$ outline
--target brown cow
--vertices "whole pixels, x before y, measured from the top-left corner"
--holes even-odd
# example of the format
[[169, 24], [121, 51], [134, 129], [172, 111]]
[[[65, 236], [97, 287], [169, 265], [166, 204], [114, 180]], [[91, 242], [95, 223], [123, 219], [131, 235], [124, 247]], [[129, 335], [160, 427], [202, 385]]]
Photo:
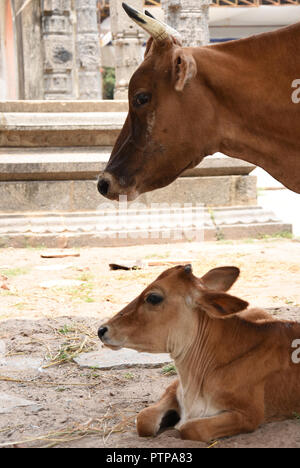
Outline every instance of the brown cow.
[[183, 48], [161, 23], [124, 5], [131, 18], [153, 35], [148, 43], [144, 61], [134, 74], [129, 85], [129, 113], [121, 133], [116, 143], [105, 171], [99, 176], [98, 189], [101, 194], [113, 200], [124, 194], [131, 200], [143, 193], [168, 185], [187, 169], [197, 166], [204, 157], [220, 151], [230, 156], [250, 162], [263, 168], [293, 191], [300, 193], [300, 104], [299, 100], [300, 76], [299, 62], [300, 50], [300, 23], [272, 32], [236, 41], [195, 48]]
[[194, 276], [190, 265], [176, 267], [166, 271], [137, 298], [108, 322], [99, 327], [98, 334], [103, 343], [112, 349], [127, 347], [141, 352], [160, 353], [169, 353], [174, 360], [179, 376], [167, 389], [159, 402], [143, 410], [137, 417], [137, 431], [140, 436], [155, 436], [168, 415], [175, 412], [179, 421], [177, 425], [182, 438], [208, 442], [216, 438], [254, 431], [263, 422], [292, 417], [300, 411], [300, 324], [276, 319], [261, 309], [247, 309], [248, 303], [225, 293], [239, 276], [239, 269], [232, 267], [215, 268], [200, 279]]

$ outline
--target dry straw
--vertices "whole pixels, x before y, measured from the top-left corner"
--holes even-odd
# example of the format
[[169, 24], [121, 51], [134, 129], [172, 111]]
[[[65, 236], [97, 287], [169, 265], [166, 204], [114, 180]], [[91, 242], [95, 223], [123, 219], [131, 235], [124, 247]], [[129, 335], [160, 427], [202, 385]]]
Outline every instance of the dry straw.
[[112, 434], [117, 433], [124, 432], [132, 426], [132, 420], [137, 416], [125, 417], [122, 414], [122, 421], [112, 426], [108, 426], [108, 422], [112, 420], [114, 416], [107, 414], [102, 419], [92, 419], [82, 424], [76, 423], [71, 426], [68, 426], [61, 430], [57, 431], [53, 431], [41, 436], [34, 437], [23, 440], [4, 443], [0, 444], [0, 448], [23, 446], [35, 442], [48, 442], [40, 448], [48, 448], [67, 443], [79, 440], [87, 436], [96, 435], [102, 437], [104, 446], [106, 444], [108, 439]]

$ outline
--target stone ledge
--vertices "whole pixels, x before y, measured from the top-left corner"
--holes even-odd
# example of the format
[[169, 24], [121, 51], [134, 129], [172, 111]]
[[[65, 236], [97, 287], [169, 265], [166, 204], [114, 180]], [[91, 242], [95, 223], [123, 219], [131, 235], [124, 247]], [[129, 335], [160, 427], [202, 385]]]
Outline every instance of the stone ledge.
[[205, 158], [199, 165], [192, 169], [185, 171], [182, 175], [182, 177], [212, 176], [237, 175], [248, 175], [257, 167], [250, 163], [235, 158], [227, 157], [218, 153], [214, 154], [216, 155], [209, 156]]
[[[27, 233], [21, 234], [0, 234], [0, 248], [8, 247], [19, 248], [29, 248], [27, 247], [38, 248], [42, 247], [49, 248], [60, 248], [103, 247], [112, 247], [144, 245], [148, 244], [152, 245], [156, 244], [175, 243], [179, 243], [191, 241], [192, 239], [188, 237], [177, 239], [175, 232], [173, 238], [169, 239], [164, 237], [158, 231], [158, 235], [155, 239], [135, 238], [104, 238], [96, 232], [82, 233], [38, 234]], [[277, 223], [273, 223], [259, 224], [226, 226], [216, 229], [215, 227], [205, 228], [203, 241], [234, 240], [256, 238], [260, 238], [267, 235], [273, 236], [288, 232], [292, 232], [292, 226], [287, 224]]]
[[25, 130], [21, 131], [15, 130], [1, 131], [1, 125], [0, 128], [0, 147], [13, 147], [34, 148], [43, 147], [45, 148], [62, 147], [113, 146], [120, 133], [121, 127], [104, 129], [95, 128], [94, 130], [84, 129], [80, 127], [66, 130], [51, 128], [50, 126], [48, 130], [38, 130], [34, 131], [30, 130]]
[[[59, 148], [0, 148], [0, 181], [49, 180], [95, 179], [105, 168], [113, 148], [100, 146], [101, 147]], [[237, 159], [214, 155], [206, 158], [196, 167], [185, 172], [181, 177], [225, 176], [223, 175], [248, 175], [255, 167], [255, 166]]]
[[137, 200], [148, 205], [152, 203], [171, 203], [190, 204], [197, 205], [202, 204], [206, 206], [214, 207], [239, 206], [243, 205], [248, 206], [256, 205], [257, 201], [257, 193], [256, 188], [257, 178], [254, 176], [214, 176], [210, 177], [182, 177], [176, 180], [170, 185], [164, 188], [143, 195]]
[[124, 124], [127, 114], [126, 112], [80, 112], [82, 113], [62, 112], [36, 113], [0, 113], [0, 147], [67, 147], [90, 146], [113, 146]]
[[70, 100], [66, 101], [57, 100], [45, 101], [36, 100], [32, 101], [28, 100], [25, 101], [20, 100], [16, 101], [0, 101], [0, 113], [47, 113], [52, 112], [59, 113], [61, 112], [66, 113], [73, 112], [71, 113], [98, 112], [128, 112], [128, 100], [106, 100], [96, 101], [92, 100], [86, 101], [81, 100], [73, 101]]
[[[100, 195], [97, 189], [95, 180], [64, 180], [43, 181], [39, 180], [33, 181], [4, 181], [0, 183], [0, 212], [37, 211], [67, 211], [102, 210], [109, 205], [115, 209], [119, 207], [118, 202], [111, 202]], [[171, 206], [188, 204], [194, 206], [205, 205], [213, 207], [228, 206], [255, 205], [257, 201], [256, 184], [256, 177], [250, 176], [221, 176], [219, 177], [189, 177], [179, 178], [167, 187], [140, 196], [134, 204], [141, 203], [148, 207], [153, 203], [166, 204]]]
[[152, 213], [153, 219], [149, 217], [149, 210], [135, 215], [129, 213], [131, 222], [130, 227], [124, 226], [114, 212], [50, 213], [28, 213], [0, 214], [0, 247], [13, 246], [11, 247], [44, 246], [49, 248], [78, 247], [86, 246], [93, 247], [106, 247], [181, 242], [193, 240], [202, 241], [211, 241], [227, 239], [236, 239], [277, 235], [284, 232], [292, 232], [292, 225], [281, 223], [274, 214], [257, 207], [234, 207], [232, 208], [217, 208], [212, 212], [207, 209], [189, 225], [178, 225], [178, 218], [175, 217], [175, 223], [171, 220], [169, 228], [157, 227], [157, 220], [156, 213]]
[[111, 154], [111, 147], [102, 147], [58, 148], [0, 148], [0, 181], [22, 181], [81, 180], [87, 179], [91, 180], [95, 180], [101, 171], [103, 171]]
[[0, 114], [0, 128], [3, 132], [8, 131], [16, 131], [20, 132], [27, 131], [53, 131], [74, 130], [78, 129], [83, 130], [119, 130], [122, 128], [127, 116], [127, 112], [82, 112], [78, 113], [64, 112], [27, 113], [4, 113]]
[[[105, 211], [59, 212], [16, 212], [9, 214], [4, 212], [0, 213], [0, 233], [48, 233], [75, 232], [79, 233], [84, 232], [101, 232], [107, 235], [116, 232], [114, 226], [118, 224], [120, 215], [124, 214], [120, 209], [119, 213], [109, 209]], [[203, 209], [202, 215], [201, 225], [210, 228], [215, 226], [220, 227], [238, 225], [263, 224], [270, 224], [279, 223], [279, 220], [273, 212], [265, 210], [260, 207], [252, 206], [254, 207], [238, 207], [207, 209]], [[155, 219], [160, 210], [142, 210], [130, 212], [130, 208], [128, 214], [133, 219], [130, 228], [127, 228], [127, 232], [133, 231], [141, 228], [145, 220]]]

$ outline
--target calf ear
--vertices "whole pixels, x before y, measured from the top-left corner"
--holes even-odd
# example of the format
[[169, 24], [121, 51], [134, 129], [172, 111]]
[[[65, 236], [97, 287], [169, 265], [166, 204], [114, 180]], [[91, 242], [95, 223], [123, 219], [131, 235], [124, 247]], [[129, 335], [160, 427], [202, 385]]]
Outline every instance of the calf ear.
[[186, 55], [183, 51], [183, 49], [177, 49], [174, 55], [174, 63], [175, 89], [177, 91], [182, 92], [185, 87], [189, 81], [197, 75], [197, 67], [195, 59], [192, 55]]
[[202, 282], [206, 288], [211, 289], [215, 291], [225, 292], [229, 290], [238, 278], [240, 274], [239, 268], [233, 267], [222, 267], [213, 269], [201, 278]]
[[231, 315], [235, 314], [244, 310], [249, 306], [249, 303], [238, 298], [225, 293], [211, 292], [204, 292], [201, 298], [201, 306], [208, 314], [212, 318], [219, 318], [217, 319], [225, 318]]

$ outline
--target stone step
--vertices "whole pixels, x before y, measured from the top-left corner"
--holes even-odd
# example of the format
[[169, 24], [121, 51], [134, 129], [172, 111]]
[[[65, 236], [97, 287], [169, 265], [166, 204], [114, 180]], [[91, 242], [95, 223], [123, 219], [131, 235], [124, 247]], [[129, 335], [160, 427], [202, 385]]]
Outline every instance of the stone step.
[[111, 146], [102, 146], [98, 147], [86, 147], [54, 148], [0, 148], [0, 181], [17, 181], [72, 180], [95, 180], [101, 171], [104, 170], [111, 153]]
[[[58, 180], [95, 179], [105, 167], [110, 157], [112, 147], [99, 146], [101, 147], [80, 147], [58, 148], [0, 148], [0, 181], [49, 180]], [[220, 154], [217, 154], [206, 158], [196, 167], [185, 172], [182, 177], [222, 176], [227, 175], [249, 175], [255, 168], [255, 166], [240, 160], [226, 157]]]
[[213, 210], [199, 208], [179, 208], [170, 212], [166, 210], [144, 209], [134, 212], [132, 210], [72, 213], [28, 213], [10, 214], [0, 213], [0, 247], [10, 246], [14, 247], [37, 246], [60, 248], [64, 247], [97, 246], [114, 246], [192, 241], [235, 239], [277, 235], [284, 232], [292, 232], [291, 225], [281, 223], [272, 212], [255, 206], [251, 207], [217, 208]]
[[92, 112], [70, 113], [57, 112], [49, 113], [24, 113], [4, 113], [0, 114], [0, 147], [25, 147], [90, 146], [113, 146], [124, 124], [127, 114], [126, 112]]
[[3, 113], [1, 117], [1, 128], [3, 132], [12, 131], [22, 132], [27, 130], [32, 132], [41, 130], [48, 131], [79, 130], [77, 129], [92, 130], [108, 130], [121, 129], [127, 116], [127, 112], [98, 112], [66, 113], [62, 112], [44, 113], [27, 113]]
[[88, 101], [80, 100], [73, 101], [71, 100], [61, 101], [53, 100], [49, 101], [43, 100], [20, 100], [16, 101], [0, 101], [0, 113], [22, 113], [63, 113], [106, 112], [128, 112], [128, 100], [89, 100]]
[[[145, 231], [148, 226], [155, 225], [159, 222], [166, 227], [176, 224], [182, 227], [183, 220], [181, 216], [185, 213], [195, 213], [200, 219], [199, 223], [205, 226], [246, 225], [253, 223], [257, 224], [278, 223], [279, 220], [273, 212], [259, 207], [248, 207], [216, 208], [213, 210], [200, 207], [183, 208], [174, 209], [169, 211], [170, 215], [166, 219], [164, 213], [168, 212], [168, 208], [143, 208], [136, 210], [127, 209], [113, 210], [108, 209], [100, 212], [91, 211], [78, 213], [66, 212], [52, 212], [34, 213], [30, 212], [9, 214], [4, 213], [0, 213], [0, 233], [13, 233], [28, 232], [35, 233], [86, 232], [92, 231], [111, 232], [122, 231], [123, 229], [134, 230], [142, 227]], [[186, 218], [186, 222], [189, 222], [191, 218]]]
[[75, 146], [113, 146], [126, 118], [129, 104], [125, 101], [10, 101], [8, 102], [0, 102], [0, 147], [55, 147], [60, 146], [64, 147]]
[[[0, 186], [0, 212], [7, 212], [34, 211], [38, 212], [49, 211], [62, 211], [71, 212], [91, 210], [101, 211], [107, 207], [118, 208], [118, 202], [111, 202], [100, 195], [96, 186], [97, 182], [96, 177], [92, 180], [49, 180], [1, 181]], [[250, 176], [220, 176], [216, 177], [181, 177], [165, 188], [141, 195], [134, 204], [143, 204], [146, 208], [154, 204], [167, 204], [171, 206], [183, 206], [183, 204], [195, 206], [204, 205], [215, 207], [255, 205], [257, 201], [256, 184], [256, 177]]]

